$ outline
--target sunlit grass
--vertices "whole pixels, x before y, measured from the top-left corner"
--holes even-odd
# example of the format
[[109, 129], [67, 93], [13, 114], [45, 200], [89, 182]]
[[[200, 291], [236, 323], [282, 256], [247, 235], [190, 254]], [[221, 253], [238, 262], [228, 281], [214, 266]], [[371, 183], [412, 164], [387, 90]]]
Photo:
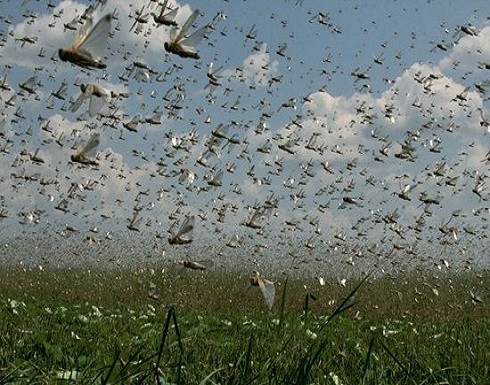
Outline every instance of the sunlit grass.
[[[336, 283], [320, 286], [316, 280], [276, 277], [278, 292], [274, 309], [270, 314], [258, 291], [248, 290], [246, 276], [237, 273], [197, 272], [179, 269], [164, 272], [140, 271], [23, 270], [4, 267], [0, 274], [0, 383], [52, 383], [58, 381], [78, 383], [245, 384], [400, 384], [485, 383], [490, 377], [490, 322], [488, 300], [489, 274], [446, 275], [428, 278], [412, 276], [351, 281], [344, 287]], [[155, 287], [160, 300], [149, 299], [148, 292], [151, 285]]]

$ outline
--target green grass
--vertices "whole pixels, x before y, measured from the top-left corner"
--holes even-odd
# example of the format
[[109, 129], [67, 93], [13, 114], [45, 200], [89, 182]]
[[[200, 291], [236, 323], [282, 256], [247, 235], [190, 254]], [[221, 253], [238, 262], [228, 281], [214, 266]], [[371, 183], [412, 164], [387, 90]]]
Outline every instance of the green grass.
[[[434, 276], [424, 278], [417, 276], [371, 278], [348, 282], [346, 288], [334, 283], [321, 287], [314, 279], [277, 277], [278, 291], [273, 312], [268, 312], [259, 292], [248, 289], [246, 277], [236, 273], [198, 272], [176, 269], [157, 274], [147, 271], [26, 270], [3, 267], [0, 272], [0, 383], [15, 384], [32, 383], [127, 384], [131, 383], [172, 384], [486, 384], [490, 377], [490, 315], [488, 292], [490, 277], [489, 273]], [[156, 286], [160, 299], [156, 301], [147, 297], [150, 284]], [[483, 302], [473, 302], [471, 293], [481, 295]]]

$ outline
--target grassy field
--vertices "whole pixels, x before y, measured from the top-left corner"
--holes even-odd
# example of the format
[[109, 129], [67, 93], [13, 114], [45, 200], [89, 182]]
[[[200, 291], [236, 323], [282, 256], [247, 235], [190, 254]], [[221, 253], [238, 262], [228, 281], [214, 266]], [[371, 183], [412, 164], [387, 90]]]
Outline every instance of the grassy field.
[[490, 276], [489, 272], [456, 274], [442, 273], [425, 278], [419, 274], [352, 281], [342, 286], [333, 280], [322, 286], [314, 279], [276, 277], [276, 303], [272, 312], [268, 311], [259, 291], [249, 289], [246, 275], [231, 272], [193, 271], [176, 268], [157, 273], [149, 270], [132, 271], [28, 270], [3, 266], [0, 270], [0, 384], [47, 383], [103, 384], [110, 383], [219, 384], [490, 384], [490, 313], [489, 300]]

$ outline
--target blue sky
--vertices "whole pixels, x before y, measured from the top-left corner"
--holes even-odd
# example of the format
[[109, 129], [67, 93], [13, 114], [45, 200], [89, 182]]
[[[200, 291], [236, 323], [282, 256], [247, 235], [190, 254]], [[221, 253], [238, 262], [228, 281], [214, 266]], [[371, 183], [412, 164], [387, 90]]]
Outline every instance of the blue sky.
[[[3, 1], [1, 75], [11, 88], [1, 92], [2, 115], [0, 167], [2, 255], [21, 261], [34, 253], [25, 239], [44, 239], [40, 249], [71, 248], [60, 257], [50, 254], [41, 260], [74, 261], [80, 255], [95, 259], [106, 253], [121, 253], [120, 260], [200, 258], [202, 252], [221, 263], [243, 261], [252, 266], [286, 260], [288, 252], [311, 264], [320, 260], [325, 268], [332, 266], [397, 268], [421, 262], [440, 266], [442, 258], [460, 266], [488, 255], [488, 186], [490, 133], [482, 123], [489, 115], [485, 81], [490, 78], [489, 7], [485, 2], [389, 1], [329, 2], [305, 0], [301, 3], [249, 1], [169, 2], [170, 7], [179, 7], [176, 20], [180, 26], [197, 6], [200, 10], [195, 29], [215, 20], [214, 28], [198, 46], [200, 61], [165, 53], [164, 44], [169, 38], [169, 26], [156, 27], [152, 20], [130, 31], [136, 11], [157, 12], [157, 2], [108, 0], [103, 9], [97, 9], [94, 20], [115, 11], [106, 52], [107, 69], [87, 71], [57, 59], [58, 48], [69, 46], [76, 33], [62, 27], [84, 11], [89, 2], [53, 1], [53, 6], [30, 0], [19, 9], [17, 1]], [[80, 83], [93, 83], [124, 96], [101, 108], [99, 117], [89, 117], [86, 103], [75, 113], [69, 112], [70, 102], [78, 97]], [[70, 162], [70, 157], [94, 132], [100, 134], [99, 167], [82, 166]], [[167, 245], [168, 231], [188, 215], [196, 215], [194, 242], [185, 246]], [[161, 111], [161, 125], [139, 124], [137, 133], [126, 130], [122, 124], [137, 115], [148, 118]], [[19, 84], [35, 74], [41, 84], [33, 95], [21, 92]], [[150, 68], [140, 78], [126, 72], [136, 60]], [[222, 86], [209, 87], [206, 73], [211, 61]], [[67, 84], [66, 101], [49, 97], [63, 82]], [[185, 169], [196, 174], [194, 182], [178, 181]], [[413, 147], [409, 159], [401, 159], [403, 142]], [[138, 232], [127, 229], [137, 207]], [[255, 215], [261, 228], [255, 229], [242, 225]], [[219, 140], [212, 133], [221, 123], [227, 138]], [[210, 185], [212, 175], [223, 173], [221, 186]], [[233, 248], [230, 241], [238, 239], [241, 248]], [[19, 39], [36, 36], [34, 44]], [[55, 209], [66, 200], [66, 211]], [[22, 244], [22, 252], [13, 252], [16, 244]], [[33, 162], [34, 153], [45, 162]], [[245, 38], [252, 28], [256, 37]], [[207, 167], [197, 163], [205, 156]], [[209, 152], [210, 137], [216, 141]], [[277, 52], [285, 44], [283, 55]]]

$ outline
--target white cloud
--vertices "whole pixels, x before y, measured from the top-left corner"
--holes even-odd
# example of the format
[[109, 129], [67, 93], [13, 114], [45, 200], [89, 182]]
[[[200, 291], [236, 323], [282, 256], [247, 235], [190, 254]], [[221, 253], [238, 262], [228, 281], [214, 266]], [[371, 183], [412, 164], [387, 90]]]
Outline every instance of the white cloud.
[[259, 47], [258, 45], [256, 52], [253, 52], [243, 60], [242, 64], [236, 70], [228, 69], [223, 71], [223, 77], [228, 77], [235, 78], [238, 82], [242, 82], [250, 86], [258, 86], [267, 87], [271, 78], [279, 75], [279, 64], [277, 60], [271, 60], [266, 43], [262, 43]]
[[440, 61], [439, 66], [442, 71], [457, 70], [464, 73], [466, 72], [470, 74], [473, 72], [477, 72], [479, 63], [490, 63], [490, 25], [480, 30], [477, 36], [470, 36], [466, 35], [461, 38], [452, 48], [449, 55]]

